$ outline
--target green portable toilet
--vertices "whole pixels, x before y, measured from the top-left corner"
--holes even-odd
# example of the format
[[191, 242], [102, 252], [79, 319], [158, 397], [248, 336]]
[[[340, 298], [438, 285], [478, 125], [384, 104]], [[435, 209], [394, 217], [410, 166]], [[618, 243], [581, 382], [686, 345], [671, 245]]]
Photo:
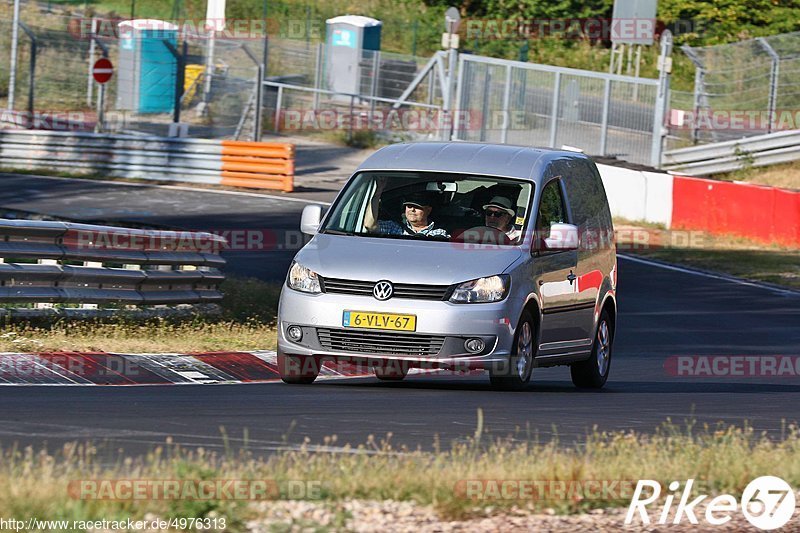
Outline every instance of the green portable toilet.
[[161, 20], [145, 19], [122, 21], [118, 26], [120, 39], [117, 72], [117, 108], [146, 114], [171, 113], [174, 106], [177, 69], [177, 61], [165, 43], [167, 41], [177, 48], [177, 26]]

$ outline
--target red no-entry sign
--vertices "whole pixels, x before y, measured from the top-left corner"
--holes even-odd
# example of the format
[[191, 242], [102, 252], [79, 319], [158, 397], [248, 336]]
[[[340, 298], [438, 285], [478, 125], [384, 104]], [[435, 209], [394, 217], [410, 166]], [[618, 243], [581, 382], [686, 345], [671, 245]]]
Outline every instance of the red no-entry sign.
[[95, 63], [92, 69], [92, 75], [96, 82], [103, 84], [109, 81], [113, 74], [113, 64], [106, 58], [100, 58]]

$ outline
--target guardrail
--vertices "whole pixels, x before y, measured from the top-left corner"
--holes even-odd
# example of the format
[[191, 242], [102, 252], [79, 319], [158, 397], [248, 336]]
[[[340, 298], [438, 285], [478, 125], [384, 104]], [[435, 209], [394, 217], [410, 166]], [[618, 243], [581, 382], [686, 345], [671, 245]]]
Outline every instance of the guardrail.
[[792, 130], [740, 139], [673, 150], [664, 152], [662, 163], [663, 168], [695, 176], [700, 176], [733, 171], [747, 167], [757, 167], [800, 160], [800, 130]]
[[0, 165], [12, 168], [33, 169], [48, 168], [75, 172], [100, 173], [115, 177], [227, 185], [239, 187], [274, 189], [289, 192], [293, 191], [295, 145], [287, 143], [268, 143], [180, 138], [31, 130], [0, 130]]
[[79, 309], [63, 308], [64, 314], [81, 314], [102, 304], [130, 306], [170, 306], [182, 304], [213, 304], [223, 299], [218, 286], [225, 280], [221, 269], [226, 261], [218, 254], [227, 242], [223, 237], [208, 233], [171, 231], [155, 231], [61, 222], [14, 220], [0, 219], [0, 301], [33, 304], [40, 309], [52, 309], [55, 304], [82, 304]]

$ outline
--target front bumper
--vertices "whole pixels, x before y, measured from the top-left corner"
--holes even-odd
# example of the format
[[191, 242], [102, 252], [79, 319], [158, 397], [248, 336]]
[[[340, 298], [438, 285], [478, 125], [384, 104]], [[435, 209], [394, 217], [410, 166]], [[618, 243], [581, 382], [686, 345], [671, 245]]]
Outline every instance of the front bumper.
[[[379, 301], [371, 297], [336, 294], [307, 294], [283, 287], [278, 314], [278, 351], [283, 354], [301, 356], [319, 356], [336, 361], [378, 361], [401, 360], [410, 366], [452, 369], [486, 368], [490, 364], [507, 362], [513, 343], [513, 334], [522, 306], [509, 299], [494, 303], [480, 304], [456, 304], [448, 302], [395, 298], [385, 301]], [[342, 327], [342, 317], [344, 310], [412, 314], [417, 317], [416, 334], [445, 338], [437, 352], [430, 355], [390, 353], [394, 350], [369, 352], [326, 349], [320, 339], [318, 329], [378, 333], [386, 333], [388, 337], [402, 337], [403, 333]], [[486, 346], [484, 350], [475, 355], [464, 349], [464, 340], [477, 337], [483, 339]], [[286, 335], [286, 329], [292, 325], [300, 326], [304, 336], [299, 342], [291, 342]]]

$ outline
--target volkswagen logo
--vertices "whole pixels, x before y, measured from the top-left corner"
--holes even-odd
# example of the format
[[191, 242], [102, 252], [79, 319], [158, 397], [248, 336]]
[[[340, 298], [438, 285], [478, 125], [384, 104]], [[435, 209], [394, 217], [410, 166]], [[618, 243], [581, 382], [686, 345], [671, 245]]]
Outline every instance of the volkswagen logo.
[[392, 284], [388, 281], [380, 281], [375, 284], [373, 291], [373, 296], [378, 300], [387, 300], [392, 297], [393, 293], [393, 288]]

